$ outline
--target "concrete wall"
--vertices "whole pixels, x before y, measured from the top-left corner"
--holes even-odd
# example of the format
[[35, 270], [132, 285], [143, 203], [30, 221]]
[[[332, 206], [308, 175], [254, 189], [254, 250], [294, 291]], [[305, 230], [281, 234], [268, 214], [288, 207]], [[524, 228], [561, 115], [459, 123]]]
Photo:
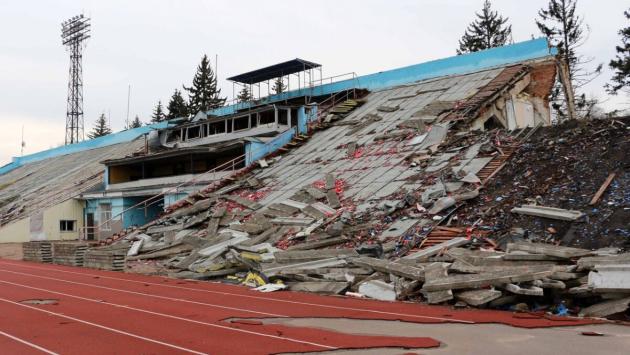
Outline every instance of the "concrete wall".
[[247, 143], [245, 147], [246, 161], [247, 166], [269, 154], [273, 153], [283, 146], [290, 142], [293, 138], [296, 131], [296, 127], [292, 127], [292, 128], [279, 135], [272, 140], [267, 142], [255, 142], [251, 141]]
[[[83, 202], [72, 199], [53, 206], [43, 211], [42, 232], [44, 240], [71, 240], [78, 239], [80, 230], [84, 226], [83, 214], [84, 206]], [[26, 242], [32, 240], [31, 226], [30, 225], [31, 219], [28, 217], [19, 220], [7, 225], [0, 227], [0, 243], [15, 242]], [[60, 220], [75, 220], [75, 230], [66, 232], [60, 231]]]

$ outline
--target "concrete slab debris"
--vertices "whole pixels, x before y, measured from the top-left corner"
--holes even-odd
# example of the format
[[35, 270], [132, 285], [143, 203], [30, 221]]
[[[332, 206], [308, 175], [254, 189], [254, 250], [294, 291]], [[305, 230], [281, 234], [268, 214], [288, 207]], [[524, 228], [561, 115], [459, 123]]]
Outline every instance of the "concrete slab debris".
[[502, 296], [502, 292], [498, 290], [492, 289], [482, 289], [478, 290], [470, 290], [456, 293], [455, 298], [462, 301], [471, 306], [481, 306], [497, 299]]
[[630, 297], [624, 298], [602, 302], [583, 309], [579, 314], [582, 317], [606, 317], [618, 313], [625, 312], [630, 306]]
[[452, 239], [433, 246], [405, 256], [403, 259], [410, 260], [421, 260], [435, 255], [442, 251], [450, 248], [454, 248], [462, 246], [470, 243], [471, 241], [469, 239], [462, 237], [457, 237]]
[[584, 216], [583, 212], [563, 209], [551, 207], [532, 205], [523, 205], [523, 206], [514, 208], [510, 211], [513, 213], [540, 217], [560, 220], [567, 221], [574, 221]]
[[359, 293], [371, 298], [379, 300], [388, 301], [395, 301], [397, 296], [394, 285], [390, 283], [387, 283], [381, 280], [372, 280], [361, 283], [358, 288]]
[[522, 251], [530, 253], [546, 255], [566, 259], [591, 255], [593, 253], [588, 250], [576, 248], [560, 246], [538, 243], [519, 242], [515, 243], [509, 243], [507, 247], [507, 252], [510, 253], [514, 251]]
[[[433, 263], [425, 266], [425, 278], [426, 280], [425, 285], [430, 282], [448, 277], [448, 264], [444, 263]], [[436, 304], [448, 301], [454, 298], [453, 293], [451, 289], [447, 288], [439, 290], [427, 290], [423, 288], [423, 292], [429, 304]]]
[[294, 291], [310, 292], [324, 294], [341, 294], [344, 290], [348, 288], [348, 282], [338, 282], [323, 281], [319, 282], [300, 282], [289, 285], [289, 290]]
[[424, 268], [405, 264], [394, 261], [365, 257], [350, 259], [350, 262], [355, 265], [372, 269], [379, 272], [391, 274], [413, 280], [424, 281]]
[[588, 286], [598, 293], [612, 292], [617, 293], [630, 293], [630, 263], [628, 264], [623, 264], [595, 265], [595, 271], [591, 271], [588, 275]]

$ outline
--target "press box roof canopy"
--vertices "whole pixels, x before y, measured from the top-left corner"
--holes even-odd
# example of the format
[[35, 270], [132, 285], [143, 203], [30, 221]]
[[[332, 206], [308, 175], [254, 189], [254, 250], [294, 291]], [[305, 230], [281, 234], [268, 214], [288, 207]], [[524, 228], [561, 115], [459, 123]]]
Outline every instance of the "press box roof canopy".
[[276, 64], [245, 73], [230, 77], [228, 80], [245, 84], [253, 84], [288, 75], [315, 68], [321, 67], [322, 65], [297, 58], [289, 61]]

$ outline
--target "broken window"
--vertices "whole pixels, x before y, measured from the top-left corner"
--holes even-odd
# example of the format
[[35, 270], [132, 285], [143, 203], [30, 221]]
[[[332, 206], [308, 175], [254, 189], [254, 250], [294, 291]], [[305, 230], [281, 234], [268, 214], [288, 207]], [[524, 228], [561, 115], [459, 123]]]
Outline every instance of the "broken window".
[[215, 122], [211, 123], [208, 125], [209, 129], [209, 135], [212, 135], [225, 133], [226, 129], [226, 122], [224, 121], [218, 121], [220, 122]]
[[250, 115], [250, 127], [253, 128], [257, 127], [258, 125], [258, 114], [256, 113]]
[[275, 113], [272, 109], [272, 111], [261, 112], [259, 115], [259, 125], [271, 125], [275, 124]]
[[60, 231], [63, 232], [71, 232], [75, 231], [76, 220], [60, 220]]
[[100, 230], [107, 231], [111, 231], [111, 221], [112, 213], [111, 209], [112, 207], [110, 203], [101, 203], [100, 205], [99, 203], [100, 219]]
[[243, 116], [245, 117], [241, 117], [234, 119], [234, 131], [236, 131], [245, 130], [249, 128], [249, 117], [247, 116]]
[[286, 109], [280, 109], [278, 112], [278, 123], [281, 125], [289, 125], [288, 116], [288, 110]]
[[190, 139], [195, 139], [200, 138], [201, 134], [201, 127], [199, 126], [195, 126], [193, 127], [189, 127], [187, 130], [187, 138]]

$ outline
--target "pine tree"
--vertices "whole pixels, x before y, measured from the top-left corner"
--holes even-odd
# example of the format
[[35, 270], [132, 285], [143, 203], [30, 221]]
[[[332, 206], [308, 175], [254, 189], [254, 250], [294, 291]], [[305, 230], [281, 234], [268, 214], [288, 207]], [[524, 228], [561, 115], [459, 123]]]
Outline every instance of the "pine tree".
[[200, 111], [206, 112], [206, 111], [223, 106], [227, 98], [220, 98], [220, 89], [217, 88], [217, 82], [216, 77], [210, 65], [207, 55], [204, 55], [198, 67], [192, 83], [191, 87], [183, 87], [188, 92], [189, 100], [188, 113], [195, 114]]
[[[592, 71], [586, 70], [585, 65], [591, 62], [594, 58], [587, 58], [577, 53], [578, 48], [583, 45], [587, 37], [588, 26], [584, 23], [583, 18], [575, 13], [578, 0], [550, 0], [547, 9], [542, 9], [538, 11], [539, 19], [535, 21], [539, 29], [548, 39], [551, 44], [558, 48], [558, 54], [561, 60], [566, 64], [568, 71], [568, 79], [573, 87], [576, 109], [581, 116], [586, 116], [597, 102], [592, 99], [587, 99], [585, 94], [580, 94], [579, 89], [590, 82], [601, 73], [602, 64], [600, 64]], [[567, 104], [561, 81], [557, 79], [551, 93], [552, 107], [560, 120], [567, 118]]]
[[109, 127], [105, 114], [104, 113], [100, 115], [100, 116], [95, 122], [94, 128], [93, 128], [91, 132], [86, 135], [91, 139], [93, 139], [99, 137], [105, 136], [112, 133], [112, 131]]
[[244, 86], [237, 96], [238, 103], [239, 102], [247, 102], [252, 100], [252, 97], [250, 92], [250, 88], [246, 86]]
[[505, 45], [511, 38], [511, 25], [506, 25], [509, 19], [501, 17], [496, 11], [492, 11], [490, 0], [485, 0], [483, 6], [482, 13], [475, 13], [477, 19], [469, 25], [459, 42], [458, 54], [469, 53]]
[[275, 94], [279, 94], [285, 92], [286, 88], [286, 85], [285, 85], [283, 80], [282, 77], [278, 77], [274, 82], [272, 89]]
[[130, 129], [142, 127], [143, 124], [142, 123], [140, 120], [138, 115], [136, 115], [134, 119], [129, 125], [129, 127]]
[[152, 120], [150, 121], [156, 123], [159, 122], [163, 121], [166, 119], [161, 102], [162, 101], [158, 101], [158, 103], [155, 108], [152, 115]]
[[[614, 74], [612, 78], [613, 84], [607, 84], [606, 87], [607, 91], [612, 94], [617, 94], [619, 90], [621, 90], [630, 93], [630, 26], [627, 26], [618, 32], [621, 37], [621, 45], [616, 46], [617, 56], [609, 64], [610, 68], [614, 70]], [[630, 20], [630, 10], [624, 12], [626, 19]]]
[[188, 117], [189, 114], [187, 105], [179, 90], [176, 88], [170, 100], [167, 108], [169, 113], [166, 115], [167, 119], [171, 119], [183, 117]]

